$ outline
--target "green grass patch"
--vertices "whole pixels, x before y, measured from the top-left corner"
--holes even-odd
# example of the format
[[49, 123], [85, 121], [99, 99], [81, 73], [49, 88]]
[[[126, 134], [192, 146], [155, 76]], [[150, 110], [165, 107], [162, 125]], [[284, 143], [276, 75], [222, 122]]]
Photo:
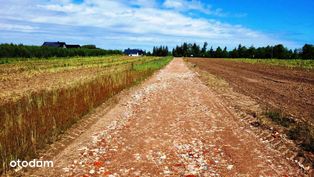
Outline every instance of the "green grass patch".
[[138, 71], [151, 70], [155, 70], [162, 67], [166, 65], [171, 61], [173, 57], [165, 57], [163, 58], [154, 60], [140, 64], [135, 64], [133, 67], [134, 70]]
[[295, 121], [290, 117], [284, 115], [283, 113], [275, 111], [268, 111], [265, 113], [267, 117], [271, 119], [271, 120], [277, 124], [282, 125], [280, 126], [288, 127], [295, 123]]

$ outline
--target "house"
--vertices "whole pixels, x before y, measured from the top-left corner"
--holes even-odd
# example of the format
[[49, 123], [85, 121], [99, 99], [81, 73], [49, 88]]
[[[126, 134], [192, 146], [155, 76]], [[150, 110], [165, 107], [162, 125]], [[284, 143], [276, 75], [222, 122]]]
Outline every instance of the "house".
[[61, 42], [57, 41], [59, 42], [44, 42], [42, 46], [49, 47], [66, 48], [66, 43], [65, 42]]
[[139, 49], [126, 49], [124, 50], [124, 54], [125, 54], [129, 56], [137, 56], [144, 55], [144, 51]]
[[61, 42], [57, 41], [59, 42], [44, 42], [42, 46], [49, 47], [65, 48], [79, 48], [82, 46], [78, 45], [70, 44], [66, 44], [65, 42]]
[[71, 45], [66, 44], [66, 48], [81, 48], [81, 46], [79, 45], [75, 45], [69, 44]]

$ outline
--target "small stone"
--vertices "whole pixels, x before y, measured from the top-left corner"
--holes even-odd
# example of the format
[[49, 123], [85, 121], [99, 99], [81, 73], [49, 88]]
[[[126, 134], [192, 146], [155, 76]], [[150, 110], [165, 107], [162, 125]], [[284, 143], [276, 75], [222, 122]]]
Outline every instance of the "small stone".
[[140, 176], [141, 174], [141, 172], [139, 171], [135, 171], [133, 174], [136, 176]]
[[89, 172], [90, 174], [94, 174], [95, 172], [95, 170], [90, 170]]
[[136, 160], [139, 160], [137, 161], [141, 160], [141, 158], [140, 154], [136, 153], [138, 154], [134, 154]]
[[70, 169], [68, 168], [63, 168], [64, 172], [67, 172], [65, 173], [69, 172]]
[[228, 165], [227, 169], [230, 170], [232, 170], [233, 166], [234, 165]]
[[165, 160], [166, 159], [166, 155], [164, 155], [160, 157], [161, 160]]
[[171, 174], [171, 170], [170, 172], [169, 167], [166, 166], [164, 169], [164, 174], [167, 175]]

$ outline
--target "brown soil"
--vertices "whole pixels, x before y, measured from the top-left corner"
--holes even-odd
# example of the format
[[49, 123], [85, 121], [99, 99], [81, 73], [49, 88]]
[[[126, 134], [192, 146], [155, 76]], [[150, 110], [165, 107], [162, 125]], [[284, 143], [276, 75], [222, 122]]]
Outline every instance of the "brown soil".
[[281, 110], [295, 118], [307, 121], [314, 123], [314, 72], [298, 69], [292, 69], [283, 67], [273, 66], [262, 64], [252, 64], [215, 59], [188, 59], [189, 62], [196, 64], [199, 68], [224, 79], [237, 91], [253, 98], [271, 107]]
[[55, 168], [40, 169], [26, 173], [23, 176], [151, 176], [275, 176], [303, 176], [302, 172], [295, 164], [288, 160], [277, 151], [273, 150], [253, 133], [249, 128], [244, 127], [235, 112], [230, 108], [205, 85], [199, 80], [198, 76], [185, 65], [182, 59], [174, 59], [167, 67], [156, 74], [140, 86], [132, 90], [119, 101], [116, 106], [107, 112], [100, 110], [93, 116], [98, 116], [99, 120], [90, 128], [66, 148], [53, 158]]

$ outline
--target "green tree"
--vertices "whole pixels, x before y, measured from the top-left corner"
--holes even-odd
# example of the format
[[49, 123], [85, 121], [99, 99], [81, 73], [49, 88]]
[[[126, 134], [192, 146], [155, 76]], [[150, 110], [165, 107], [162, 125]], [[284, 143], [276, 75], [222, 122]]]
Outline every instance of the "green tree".
[[242, 44], [239, 44], [238, 49], [238, 57], [241, 58], [247, 58], [247, 54], [246, 56], [247, 52], [247, 48], [246, 47], [241, 45]]
[[222, 58], [223, 56], [223, 52], [221, 48], [219, 47], [218, 46], [215, 52], [215, 58]]
[[214, 58], [215, 56], [215, 50], [214, 52], [213, 47], [211, 47], [209, 51], [209, 56], [210, 58]]
[[239, 58], [238, 50], [235, 48], [230, 52], [229, 56], [232, 58]]
[[155, 46], [153, 47], [153, 51], [152, 55], [155, 56], [167, 56], [169, 53], [168, 47], [166, 46], [161, 46], [157, 47]]
[[81, 46], [82, 48], [91, 49], [97, 49], [96, 46], [97, 45], [93, 45], [91, 44], [89, 45], [85, 45]]
[[305, 44], [302, 49], [302, 59], [314, 59], [314, 46], [309, 44]]
[[207, 53], [206, 55], [208, 43], [206, 42], [205, 41], [201, 50], [201, 53], [202, 57], [206, 57]]
[[288, 50], [281, 44], [277, 44], [279, 45], [275, 45], [273, 48], [273, 58], [282, 59], [283, 59], [287, 58], [288, 52]]
[[195, 57], [200, 57], [201, 55], [201, 53], [200, 46], [195, 43], [194, 43], [191, 48], [191, 52], [192, 50], [191, 55], [193, 55]]
[[254, 46], [251, 46], [247, 51], [247, 58], [255, 58], [256, 54], [256, 50]]
[[229, 54], [227, 50], [227, 46], [226, 48], [225, 46], [222, 52], [222, 58], [228, 58], [229, 56]]
[[187, 51], [189, 50], [188, 45], [187, 43], [184, 43], [182, 47], [182, 55], [185, 57], [187, 57], [189, 52]]

